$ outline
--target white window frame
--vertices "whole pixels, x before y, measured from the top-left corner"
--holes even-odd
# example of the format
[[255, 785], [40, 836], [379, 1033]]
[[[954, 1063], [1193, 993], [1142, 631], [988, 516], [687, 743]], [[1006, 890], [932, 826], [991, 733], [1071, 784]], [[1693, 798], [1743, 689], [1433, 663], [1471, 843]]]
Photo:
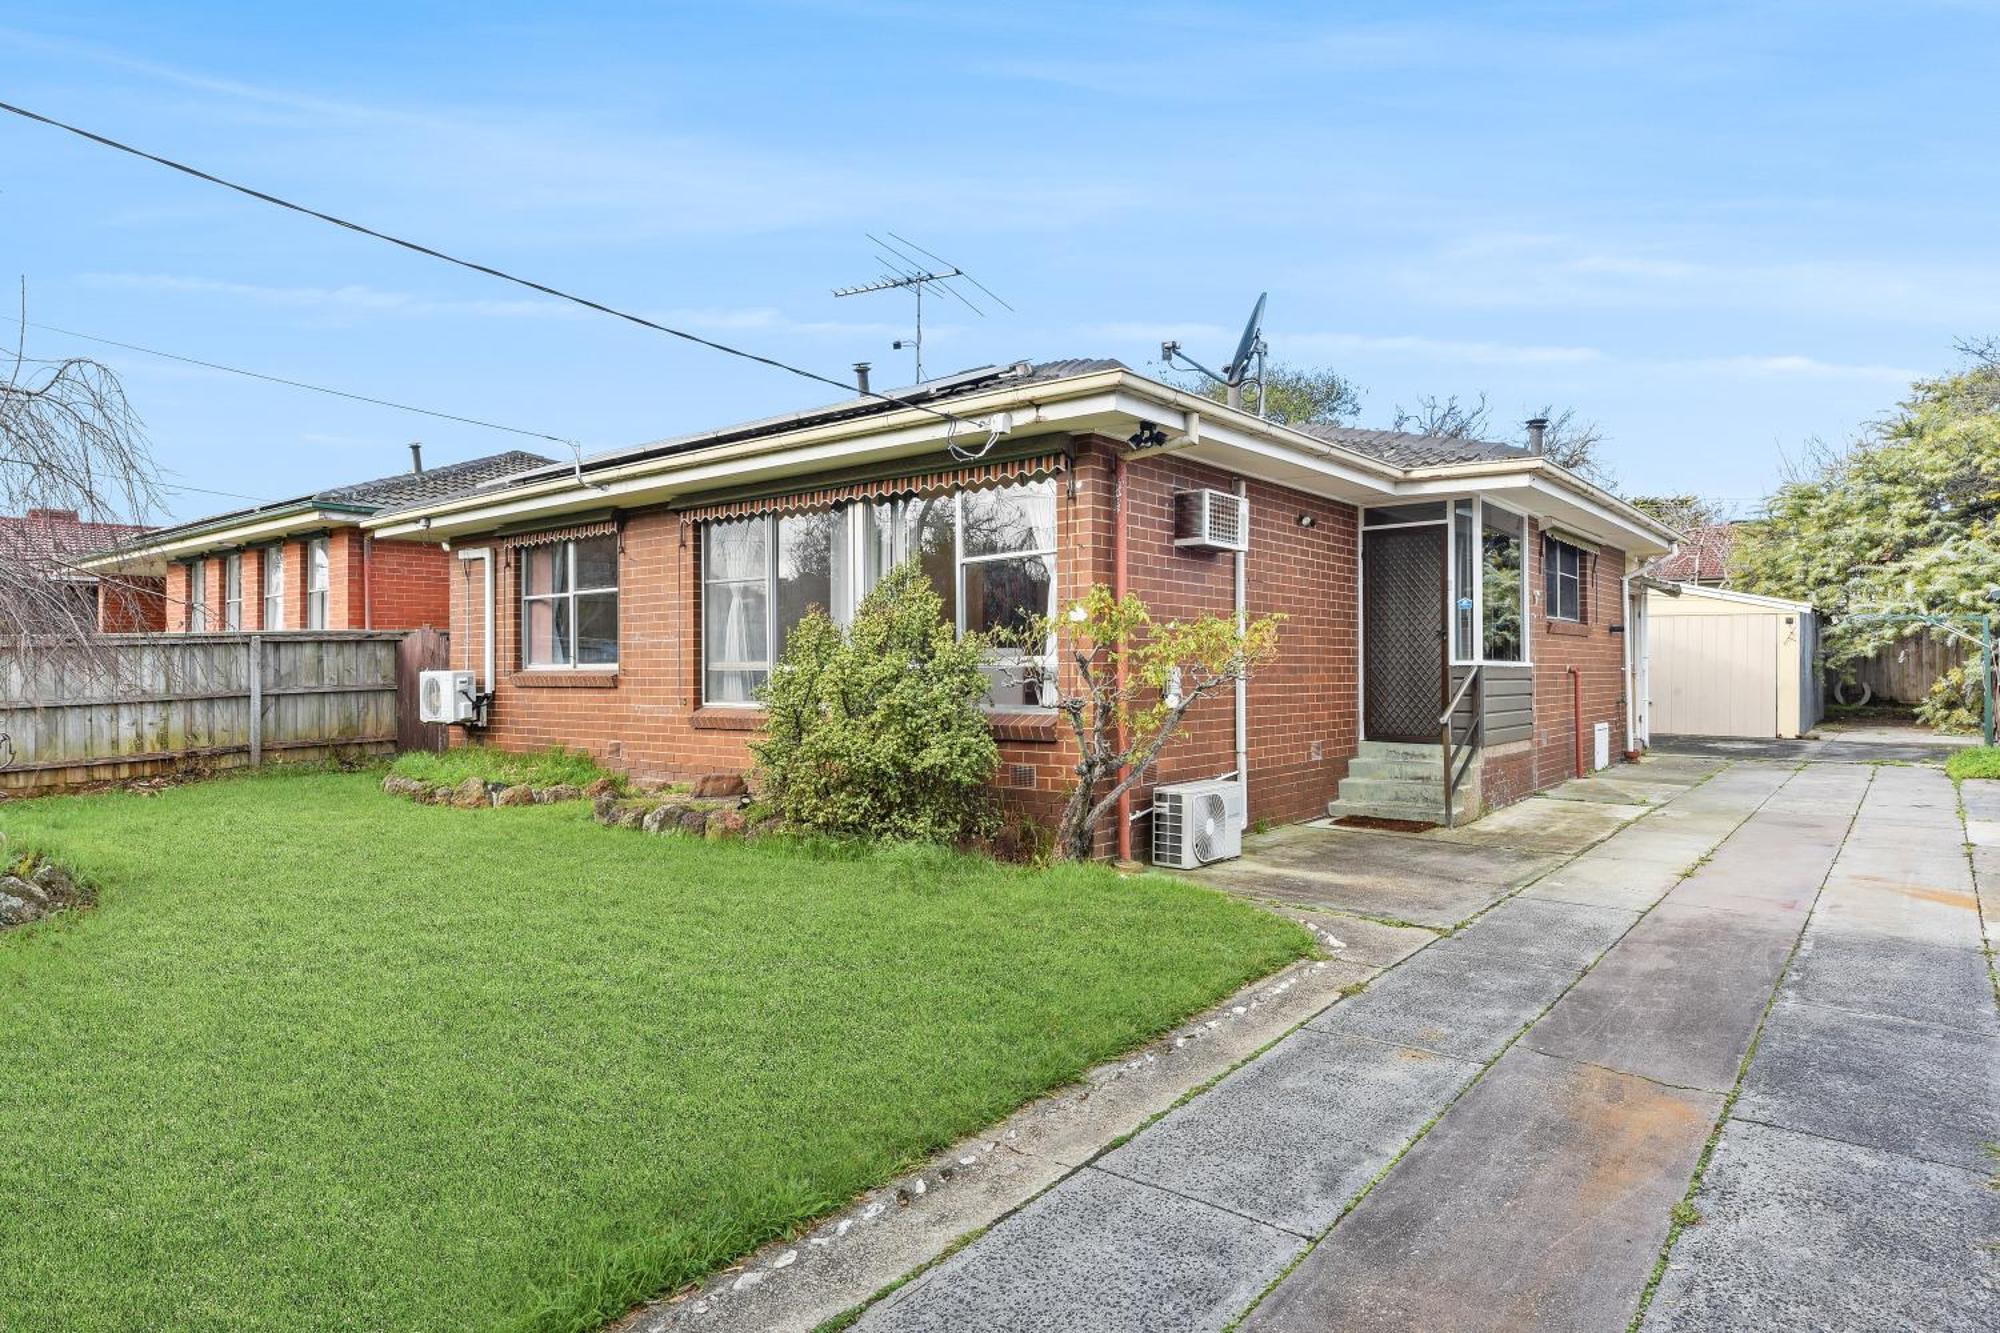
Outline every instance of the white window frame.
[[223, 558], [224, 599], [223, 604], [223, 629], [227, 632], [239, 632], [242, 628], [242, 557], [240, 552], [233, 552]]
[[285, 629], [285, 588], [286, 570], [285, 549], [282, 544], [264, 547], [261, 553], [261, 593], [262, 610], [261, 629], [268, 631], [281, 631]]
[[203, 633], [208, 631], [207, 571], [208, 561], [204, 558], [188, 562], [188, 633]]
[[[516, 577], [520, 592], [517, 654], [521, 670], [533, 672], [562, 671], [585, 672], [617, 672], [621, 666], [618, 657], [622, 652], [623, 607], [620, 589], [623, 573], [622, 537], [616, 533], [564, 539], [546, 544], [560, 550], [569, 567], [566, 591], [541, 594], [529, 594], [525, 562], [531, 548], [525, 548], [517, 554]], [[576, 601], [580, 595], [598, 595], [609, 592], [619, 613], [619, 635], [614, 641], [614, 660], [607, 663], [583, 663], [576, 660], [580, 646]], [[527, 607], [530, 602], [569, 603], [569, 662], [534, 663], [529, 660]], [[580, 542], [607, 540], [613, 545], [616, 582], [608, 586], [578, 587], [576, 576], [576, 547]]]
[[[1455, 497], [1446, 507], [1447, 647], [1451, 666], [1531, 667], [1533, 636], [1530, 630], [1530, 575], [1534, 564], [1529, 555], [1529, 538], [1534, 526], [1526, 512], [1479, 495]], [[1522, 655], [1518, 660], [1489, 659], [1483, 654], [1486, 638], [1483, 617], [1484, 561], [1478, 557], [1484, 529], [1485, 509], [1487, 505], [1521, 519], [1521, 579]], [[1475, 546], [1475, 557], [1471, 563], [1472, 587], [1469, 591], [1475, 616], [1473, 640], [1478, 651], [1474, 656], [1462, 656], [1458, 650], [1458, 602], [1467, 592], [1455, 586], [1458, 576], [1457, 505], [1468, 500], [1472, 503], [1472, 540]]]
[[329, 628], [330, 606], [330, 539], [322, 536], [308, 540], [304, 549], [306, 588], [306, 629], [323, 630]]
[[[1545, 611], [1547, 619], [1568, 624], [1586, 624], [1589, 610], [1585, 595], [1587, 551], [1544, 532], [1542, 543], [1542, 555], [1545, 573], [1544, 583]], [[1563, 615], [1560, 611], [1560, 595], [1564, 579], [1572, 581], [1576, 587], [1575, 615]], [[1559, 548], [1575, 556], [1575, 574], [1564, 574], [1559, 563], [1551, 563], [1552, 548]], [[1555, 579], [1556, 599], [1548, 599], [1548, 575], [1552, 573]]]
[[[867, 543], [871, 537], [865, 519], [871, 518], [875, 507], [915, 502], [914, 496], [855, 502], [840, 505], [842, 533], [835, 546], [848, 562], [848, 577], [834, 580], [837, 604], [826, 609], [837, 624], [849, 624], [856, 607], [873, 587], [865, 581]], [[1053, 621], [1059, 597], [1059, 546], [965, 556], [963, 500], [968, 494], [1018, 483], [1004, 483], [999, 487], [961, 488], [952, 492], [955, 631], [962, 636], [967, 630], [966, 566], [1035, 557], [1047, 558], [1051, 573], [1049, 599], [1043, 613]], [[766, 521], [766, 644], [772, 658], [766, 662], [726, 662], [715, 666], [722, 670], [765, 670], [767, 680], [783, 651], [778, 625], [779, 511], [750, 517]], [[746, 519], [717, 519], [701, 524], [701, 678], [703, 707], [759, 709], [764, 705], [758, 700], [711, 700], [706, 693], [711, 665], [707, 657], [708, 588], [714, 583], [744, 582], [738, 579], [711, 579], [706, 536], [712, 527]], [[1057, 664], [1056, 645], [1052, 636], [1038, 659], [1046, 680], [1053, 682]], [[996, 711], [1053, 711], [1053, 704], [1031, 705], [1004, 705]], [[887, 566], [892, 567], [911, 557], [909, 549], [892, 550]], [[896, 529], [899, 545], [908, 539], [901, 524]]]

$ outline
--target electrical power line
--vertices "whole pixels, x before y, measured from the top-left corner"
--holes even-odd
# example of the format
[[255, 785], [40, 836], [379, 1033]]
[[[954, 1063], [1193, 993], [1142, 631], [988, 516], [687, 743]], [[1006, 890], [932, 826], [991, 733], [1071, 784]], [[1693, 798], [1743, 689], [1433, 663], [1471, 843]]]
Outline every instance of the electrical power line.
[[[266, 497], [253, 496], [247, 494], [188, 485], [160, 482], [153, 482], [154, 489], [178, 492], [195, 493], [237, 499], [249, 500], [259, 504], [276, 503]], [[6, 455], [0, 455], [0, 464], [30, 467], [41, 467], [34, 460]]]
[[[64, 131], [119, 152], [134, 156], [249, 197], [416, 253], [559, 299], [737, 358], [759, 364], [850, 393], [857, 392], [855, 384], [676, 328], [485, 264], [462, 258], [229, 180], [200, 169], [10, 103], [0, 102], [0, 110]], [[958, 425], [975, 424], [947, 411], [871, 389], [859, 391], [862, 396], [923, 412]]]
[[553, 442], [574, 449], [575, 441], [547, 433], [431, 409], [219, 363], [28, 320], [30, 327], [54, 333], [272, 383], [497, 431]]

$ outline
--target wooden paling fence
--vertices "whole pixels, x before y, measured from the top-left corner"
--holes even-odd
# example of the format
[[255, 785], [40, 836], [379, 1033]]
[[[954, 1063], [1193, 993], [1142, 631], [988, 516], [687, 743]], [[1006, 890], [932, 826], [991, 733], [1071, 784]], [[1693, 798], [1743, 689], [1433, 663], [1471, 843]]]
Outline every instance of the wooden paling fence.
[[[1948, 635], [1925, 633], [1902, 638], [1849, 667], [1855, 681], [1846, 687], [1845, 694], [1850, 703], [1861, 696], [1856, 685], [1865, 685], [1872, 702], [1914, 704], [1924, 701], [1934, 683], [1946, 672], [1978, 656], [1978, 646]], [[1839, 675], [1830, 673], [1829, 688], [1839, 682]]]
[[414, 723], [416, 671], [443, 663], [444, 636], [435, 632], [307, 631], [263, 634], [191, 634], [112, 636], [87, 653], [59, 646], [0, 646], [0, 791], [38, 791], [151, 775], [195, 764], [222, 769], [274, 760], [323, 759], [438, 745], [441, 729]]

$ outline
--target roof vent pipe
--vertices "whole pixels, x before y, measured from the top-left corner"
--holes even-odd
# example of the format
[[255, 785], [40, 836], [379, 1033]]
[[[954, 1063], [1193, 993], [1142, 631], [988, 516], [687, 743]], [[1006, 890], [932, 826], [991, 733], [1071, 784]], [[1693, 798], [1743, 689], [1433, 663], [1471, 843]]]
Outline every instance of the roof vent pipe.
[[1537, 417], [1525, 422], [1528, 434], [1528, 450], [1530, 454], [1538, 456], [1544, 454], [1545, 442], [1545, 434], [1548, 423], [1547, 418]]
[[870, 381], [870, 375], [871, 363], [863, 361], [853, 364], [857, 387], [860, 394], [865, 396], [871, 394]]
[[413, 474], [421, 474], [424, 470], [422, 455], [422, 442], [410, 442], [409, 447], [411, 453], [412, 463], [411, 470]]

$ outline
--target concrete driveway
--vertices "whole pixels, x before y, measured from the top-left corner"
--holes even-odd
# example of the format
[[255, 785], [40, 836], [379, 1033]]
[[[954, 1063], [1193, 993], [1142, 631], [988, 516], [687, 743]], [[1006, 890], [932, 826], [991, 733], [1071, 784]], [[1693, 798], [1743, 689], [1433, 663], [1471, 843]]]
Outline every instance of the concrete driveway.
[[2000, 1022], [1978, 909], [2000, 886], [2000, 804], [1979, 792], [1966, 812], [1940, 770], [1823, 761], [1668, 757], [1617, 773], [1620, 794], [1592, 786], [1527, 802], [1469, 829], [1411, 836], [1300, 829], [1253, 840], [1248, 857], [1213, 876], [1238, 892], [1452, 928], [1189, 1101], [1090, 1162], [867, 1311], [862, 1330], [1271, 1330], [1674, 1329], [1989, 1329], [2000, 1290], [2000, 1202], [1983, 1145], [2000, 1138]]

